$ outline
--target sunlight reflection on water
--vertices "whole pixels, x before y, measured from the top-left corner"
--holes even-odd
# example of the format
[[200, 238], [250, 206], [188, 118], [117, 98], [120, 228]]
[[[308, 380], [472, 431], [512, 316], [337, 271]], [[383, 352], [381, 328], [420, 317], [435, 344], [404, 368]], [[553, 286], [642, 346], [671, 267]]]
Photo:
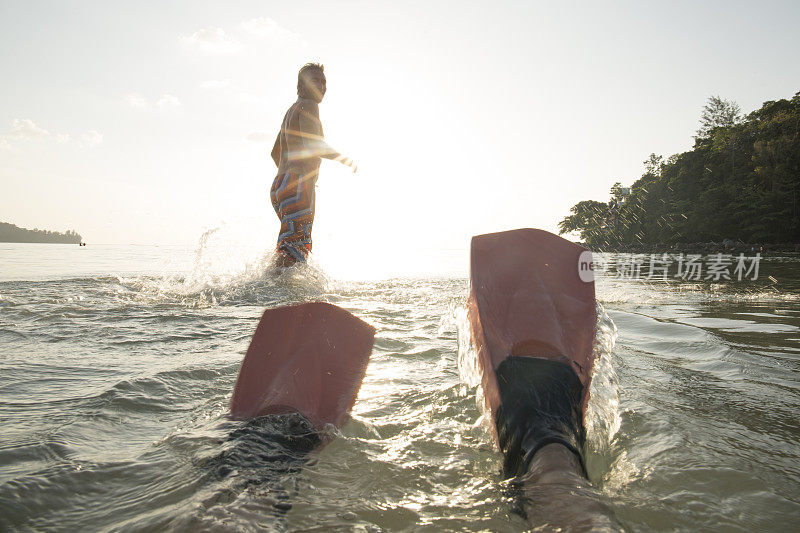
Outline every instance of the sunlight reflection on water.
[[[476, 373], [464, 306], [469, 284], [463, 275], [346, 282], [313, 265], [269, 275], [267, 251], [226, 245], [224, 232], [214, 232], [203, 246], [185, 248], [36, 245], [0, 245], [0, 413], [4, 427], [0, 440], [0, 529], [237, 528], [445, 529], [519, 531], [526, 526], [502, 495], [501, 462], [476, 401]], [[800, 276], [800, 261], [765, 259], [763, 285], [737, 286], [697, 283], [645, 283], [602, 278], [597, 282], [598, 311], [597, 358], [588, 413], [587, 465], [592, 479], [621, 522], [634, 530], [757, 529], [789, 530], [796, 517], [800, 434], [797, 430], [800, 308], [796, 284]], [[239, 364], [264, 307], [319, 298], [342, 306], [377, 327], [375, 347], [351, 421], [311, 463], [274, 485], [245, 484], [247, 477], [236, 474], [218, 481], [201, 465], [220, 451], [232, 429], [224, 416]], [[276, 505], [288, 494], [291, 509], [275, 516]]]

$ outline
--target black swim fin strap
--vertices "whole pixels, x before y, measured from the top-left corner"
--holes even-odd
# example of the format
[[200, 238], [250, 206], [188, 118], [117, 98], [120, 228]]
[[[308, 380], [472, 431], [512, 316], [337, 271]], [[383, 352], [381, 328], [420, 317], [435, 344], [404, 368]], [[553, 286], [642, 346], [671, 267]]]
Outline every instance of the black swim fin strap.
[[508, 478], [519, 476], [526, 472], [536, 452], [547, 444], [556, 443], [563, 445], [575, 454], [586, 476], [586, 469], [581, 453], [585, 440], [585, 431], [582, 419], [581, 401], [583, 386], [575, 372], [566, 363], [528, 356], [508, 356], [495, 370], [502, 404], [496, 414], [496, 428], [500, 447], [504, 455], [504, 475]]

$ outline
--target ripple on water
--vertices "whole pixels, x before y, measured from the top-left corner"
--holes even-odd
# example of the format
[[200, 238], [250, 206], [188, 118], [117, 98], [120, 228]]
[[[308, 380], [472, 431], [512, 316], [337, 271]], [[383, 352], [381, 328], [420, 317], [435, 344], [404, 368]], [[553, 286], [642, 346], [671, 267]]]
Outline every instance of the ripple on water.
[[[463, 302], [468, 289], [466, 280], [390, 280], [361, 283], [330, 280], [312, 270], [295, 269], [276, 277], [257, 265], [247, 269], [196, 269], [182, 274], [106, 276], [0, 283], [0, 529], [224, 530], [263, 529], [464, 530], [520, 531], [526, 527], [521, 517], [511, 514], [500, 473], [501, 463], [476, 400], [476, 375]], [[800, 299], [779, 285], [790, 276], [772, 273], [779, 287], [756, 286], [745, 291], [707, 286], [686, 287], [598, 282], [597, 356], [587, 420], [587, 461], [591, 476], [622, 523], [633, 530], [791, 530], [800, 511], [797, 494], [800, 477], [800, 436], [795, 419], [800, 406], [797, 339], [800, 326]], [[253, 472], [222, 475], [209, 462], [234, 446], [230, 438], [241, 426], [224, 418], [240, 362], [263, 307], [313, 299], [336, 302], [379, 328], [372, 357], [350, 424], [297, 472], [285, 472], [268, 483], [251, 483]]]

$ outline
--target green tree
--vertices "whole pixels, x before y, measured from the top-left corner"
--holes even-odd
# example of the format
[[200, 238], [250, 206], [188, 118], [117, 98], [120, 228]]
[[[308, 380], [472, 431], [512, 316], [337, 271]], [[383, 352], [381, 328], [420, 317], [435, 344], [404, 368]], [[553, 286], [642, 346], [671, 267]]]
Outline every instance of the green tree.
[[578, 203], [571, 208], [571, 215], [567, 216], [558, 224], [560, 234], [576, 232], [580, 234], [580, 238], [587, 243], [594, 244], [604, 241], [603, 236], [605, 232], [604, 228], [607, 222], [608, 209], [608, 205], [602, 202], [591, 200], [587, 200]]
[[742, 118], [737, 104], [712, 96], [705, 107], [693, 150], [666, 158], [652, 153], [644, 163], [645, 173], [630, 186], [630, 193], [626, 195], [620, 181], [611, 187], [609, 204], [590, 200], [574, 205], [569, 216], [559, 223], [561, 233], [578, 232], [587, 244], [596, 248], [642, 243], [646, 244], [708, 241], [729, 238], [752, 242], [800, 242], [800, 91], [792, 99], [765, 102], [761, 108]]
[[704, 107], [700, 119], [700, 128], [697, 130], [695, 138], [708, 138], [715, 128], [728, 128], [733, 126], [740, 122], [741, 118], [741, 111], [738, 105], [734, 102], [723, 99], [719, 96], [711, 96]]

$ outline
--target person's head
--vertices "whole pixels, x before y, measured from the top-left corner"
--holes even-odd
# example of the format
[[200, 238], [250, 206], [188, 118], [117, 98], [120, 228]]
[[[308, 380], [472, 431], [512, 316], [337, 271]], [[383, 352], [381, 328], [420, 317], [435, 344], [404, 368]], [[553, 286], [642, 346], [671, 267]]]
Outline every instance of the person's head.
[[298, 73], [297, 94], [302, 98], [308, 98], [321, 103], [326, 91], [326, 80], [324, 72], [324, 65], [316, 63], [307, 63], [302, 67]]

